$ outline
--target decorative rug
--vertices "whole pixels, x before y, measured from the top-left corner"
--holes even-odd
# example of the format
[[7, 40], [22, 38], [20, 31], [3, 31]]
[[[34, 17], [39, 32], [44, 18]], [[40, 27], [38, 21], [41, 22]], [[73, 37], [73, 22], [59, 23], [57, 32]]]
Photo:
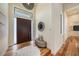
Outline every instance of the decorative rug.
[[13, 56], [40, 56], [40, 52], [39, 48], [38, 48], [35, 46], [28, 46], [26, 47], [25, 47], [16, 51], [17, 52], [14, 52]]

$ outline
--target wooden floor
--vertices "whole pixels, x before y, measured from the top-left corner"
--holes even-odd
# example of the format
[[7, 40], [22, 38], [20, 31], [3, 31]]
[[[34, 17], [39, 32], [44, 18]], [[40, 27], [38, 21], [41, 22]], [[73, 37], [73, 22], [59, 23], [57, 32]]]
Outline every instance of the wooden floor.
[[77, 36], [70, 36], [72, 37], [68, 37], [68, 38], [62, 46], [61, 48], [56, 55], [61, 56], [79, 56], [79, 37]]
[[[68, 37], [68, 38], [65, 42], [60, 49], [56, 54], [56, 55], [51, 54], [51, 50], [47, 48], [40, 48], [40, 50], [41, 54], [39, 55], [44, 56], [79, 56], [79, 37], [77, 36], [70, 36], [72, 37]], [[15, 53], [15, 50], [20, 49], [27, 46], [31, 45], [29, 42], [27, 43], [21, 43], [23, 44], [14, 45], [11, 47], [9, 47], [5, 54], [5, 56], [11, 56], [14, 51]]]

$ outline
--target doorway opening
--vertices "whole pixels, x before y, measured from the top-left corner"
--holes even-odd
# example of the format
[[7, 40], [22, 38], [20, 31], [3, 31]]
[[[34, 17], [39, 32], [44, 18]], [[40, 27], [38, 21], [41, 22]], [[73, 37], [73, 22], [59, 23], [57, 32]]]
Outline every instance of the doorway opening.
[[15, 13], [14, 16], [15, 16], [14, 19], [14, 43], [12, 44], [18, 44], [30, 41], [32, 40], [32, 29], [31, 31], [32, 25], [32, 14], [23, 10], [22, 10], [15, 8], [14, 13]]

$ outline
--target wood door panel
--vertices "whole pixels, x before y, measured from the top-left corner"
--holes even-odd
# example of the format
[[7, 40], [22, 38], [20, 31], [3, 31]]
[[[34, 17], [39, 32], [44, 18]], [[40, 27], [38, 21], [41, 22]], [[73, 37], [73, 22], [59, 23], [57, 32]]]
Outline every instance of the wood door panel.
[[31, 20], [19, 18], [17, 18], [17, 41], [18, 45], [20, 43], [31, 41]]

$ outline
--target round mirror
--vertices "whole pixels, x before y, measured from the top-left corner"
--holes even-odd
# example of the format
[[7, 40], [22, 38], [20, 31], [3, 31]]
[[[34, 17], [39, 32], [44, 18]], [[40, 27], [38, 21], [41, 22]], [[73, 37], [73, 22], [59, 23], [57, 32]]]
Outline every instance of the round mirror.
[[44, 31], [45, 26], [43, 22], [39, 22], [38, 27], [39, 32], [40, 31]]

